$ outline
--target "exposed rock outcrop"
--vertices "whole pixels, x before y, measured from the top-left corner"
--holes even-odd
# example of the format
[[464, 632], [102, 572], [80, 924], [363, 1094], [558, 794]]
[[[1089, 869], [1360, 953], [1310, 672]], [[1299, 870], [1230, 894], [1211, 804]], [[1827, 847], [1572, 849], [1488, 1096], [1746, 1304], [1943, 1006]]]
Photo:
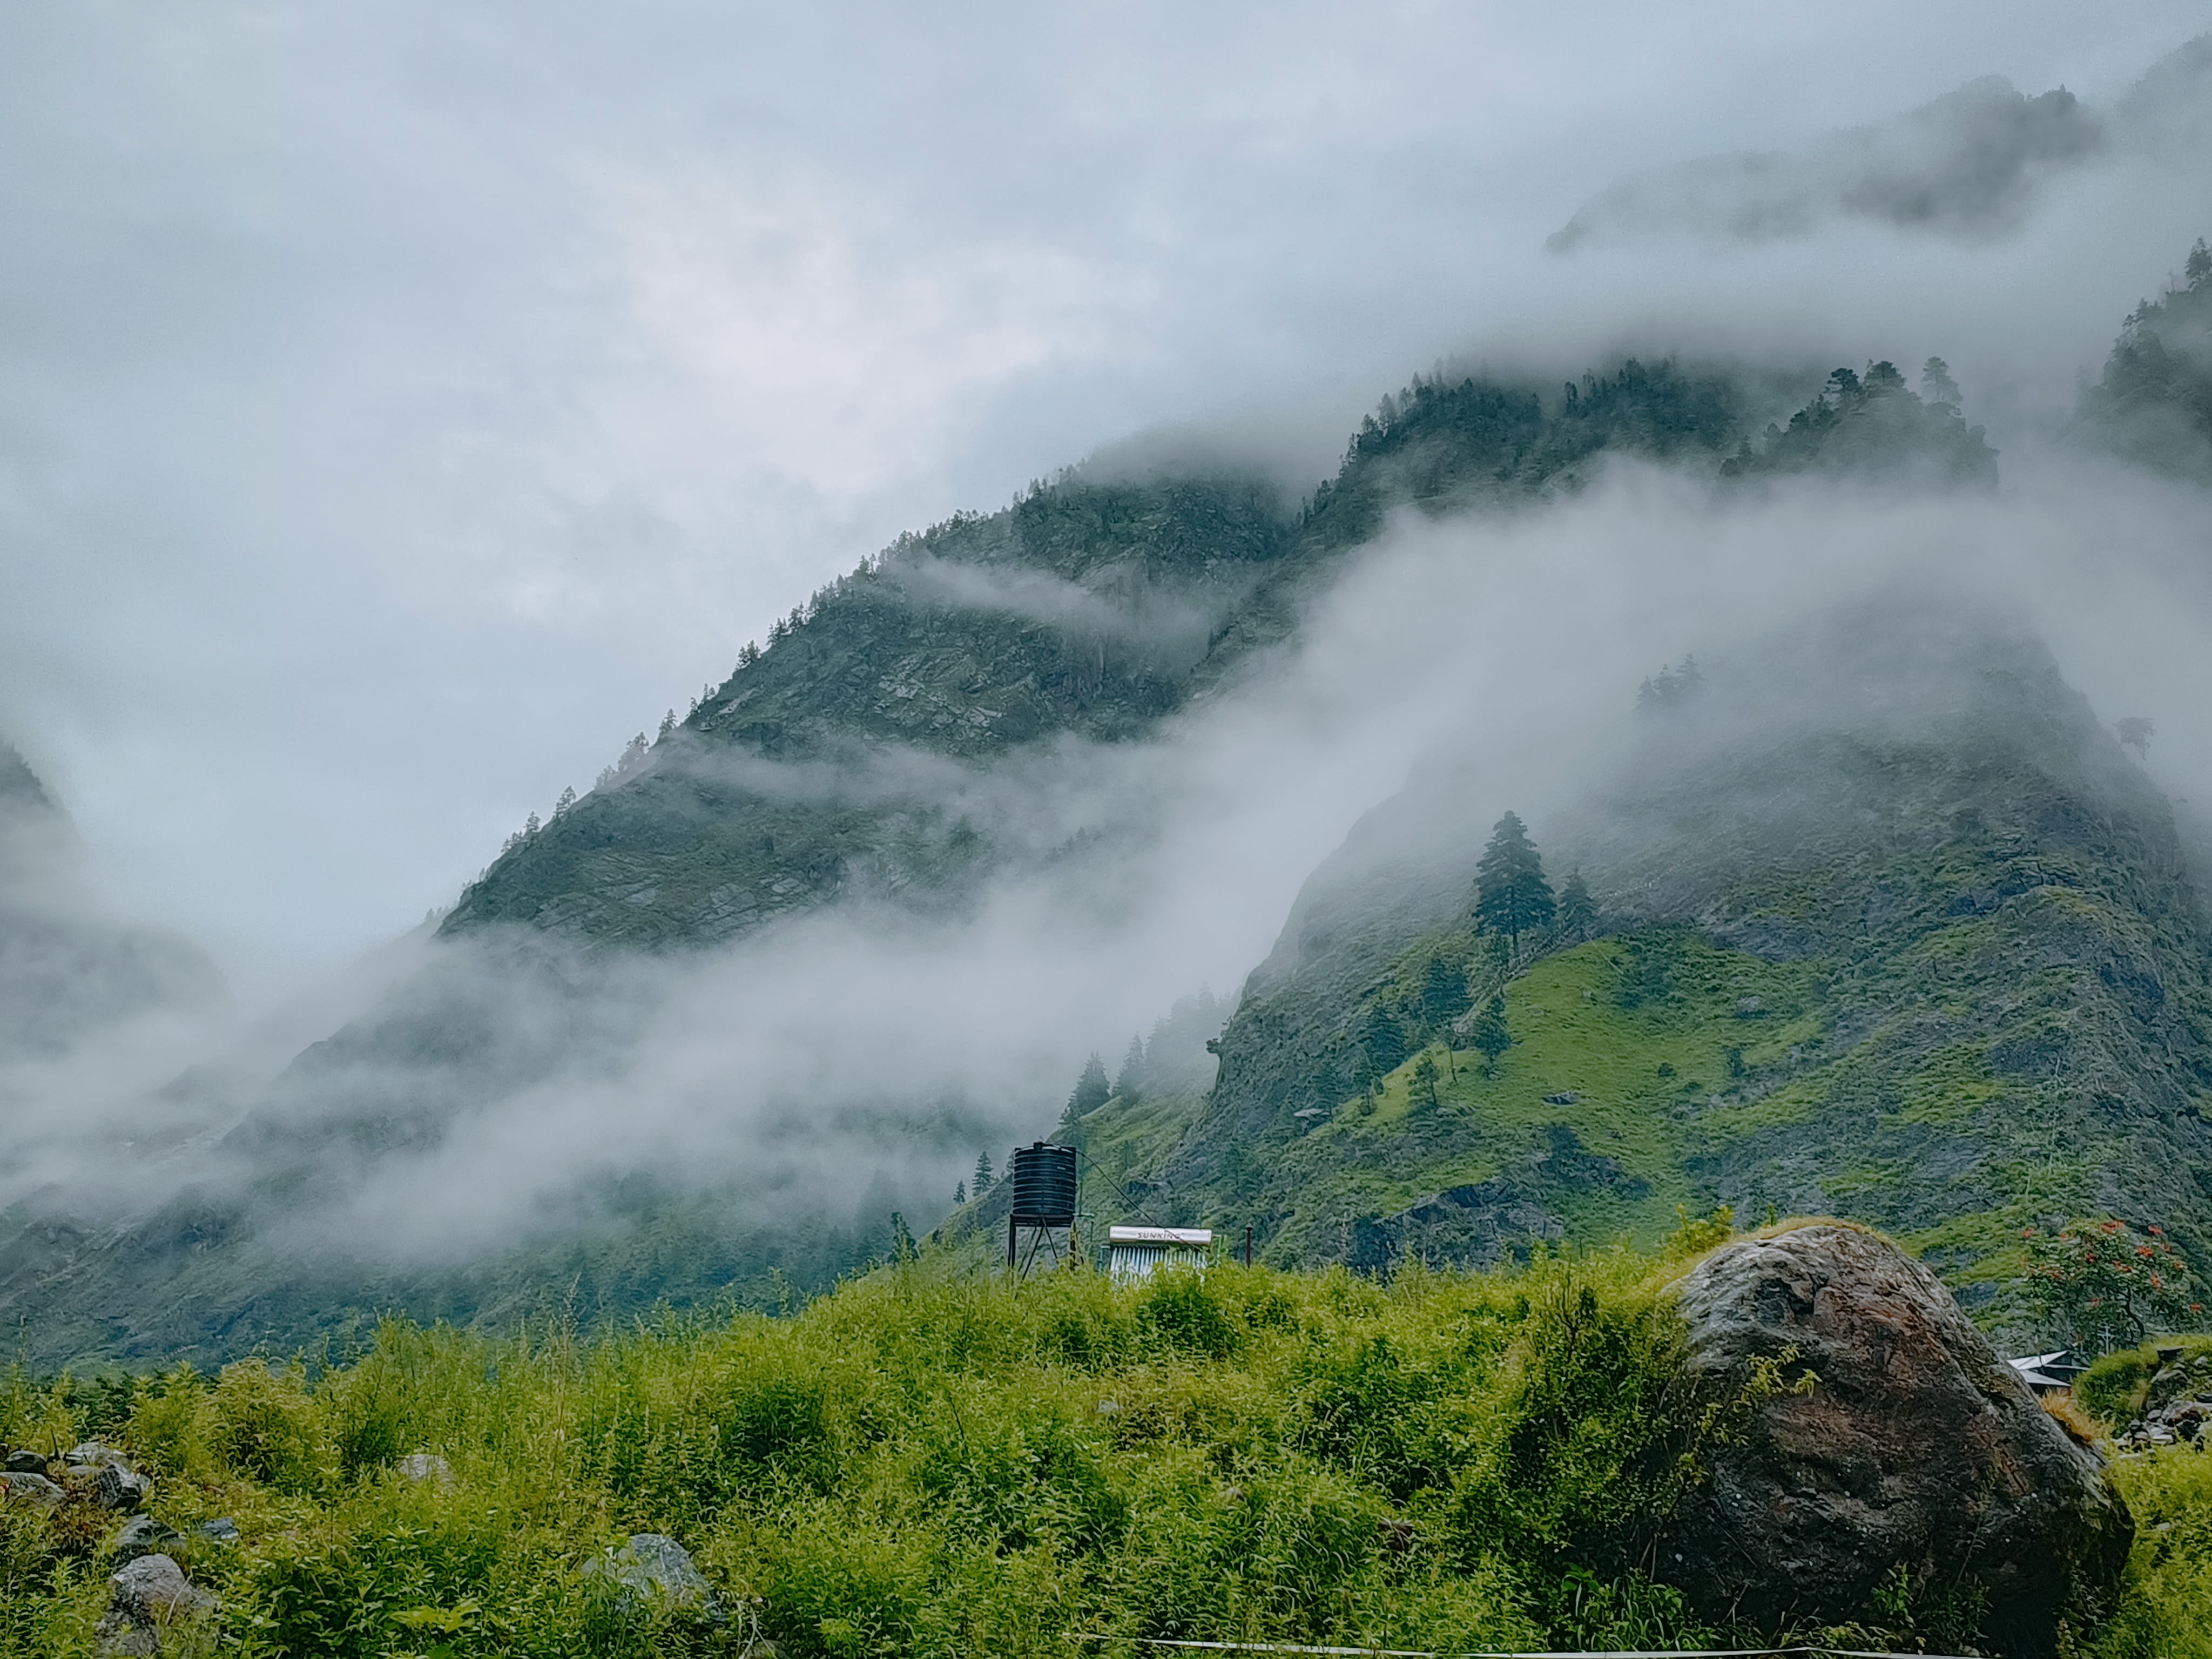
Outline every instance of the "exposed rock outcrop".
[[1925, 1268], [1877, 1235], [1844, 1224], [1817, 1224], [1724, 1246], [1706, 1258], [1679, 1287], [1688, 1343], [1684, 1385], [1705, 1401], [1735, 1400], [1765, 1361], [1797, 1384], [1757, 1397], [1739, 1433], [1708, 1451], [1709, 1478], [1689, 1492], [1656, 1540], [1653, 1565], [1705, 1609], [1777, 1626], [1793, 1621], [1890, 1623], [1908, 1606], [1917, 1623], [1979, 1640], [2006, 1656], [2050, 1656], [2062, 1616], [2094, 1607], [2114, 1589], [2133, 1536], [2133, 1522], [2096, 1455], [2069, 1439]]

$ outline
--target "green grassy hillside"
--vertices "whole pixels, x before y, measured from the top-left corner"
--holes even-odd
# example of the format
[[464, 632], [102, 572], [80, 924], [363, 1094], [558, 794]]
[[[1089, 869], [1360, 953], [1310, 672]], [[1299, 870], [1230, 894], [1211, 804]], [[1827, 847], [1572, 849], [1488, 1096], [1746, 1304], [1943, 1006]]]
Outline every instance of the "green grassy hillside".
[[[1269, 1261], [1390, 1270], [1413, 1261], [1485, 1263], [1540, 1239], [1652, 1239], [1680, 1206], [1847, 1214], [1910, 1238], [1989, 1319], [2025, 1317], [1997, 1293], [2021, 1228], [2108, 1213], [2164, 1225], [2200, 1267], [2212, 1261], [2212, 945], [2167, 806], [2033, 641], [1997, 618], [1915, 600], [1911, 624], [1881, 608], [1777, 647], [1790, 672], [1752, 657], [1716, 673], [1697, 712], [1646, 713], [1642, 750], [1622, 777], [1558, 822], [1559, 848], [1586, 871], [1606, 917], [1604, 938], [1548, 941], [1526, 969], [1508, 976], [1472, 918], [1479, 835], [1414, 831], [1487, 820], [1419, 793], [1378, 815], [1313, 882], [1220, 1040], [1220, 1079], [1207, 1098], [1102, 1108], [1078, 1127], [1114, 1177], [1178, 1218], [1256, 1229]], [[1489, 1077], [1468, 1036], [1468, 1011], [1502, 989], [1512, 1044]]]

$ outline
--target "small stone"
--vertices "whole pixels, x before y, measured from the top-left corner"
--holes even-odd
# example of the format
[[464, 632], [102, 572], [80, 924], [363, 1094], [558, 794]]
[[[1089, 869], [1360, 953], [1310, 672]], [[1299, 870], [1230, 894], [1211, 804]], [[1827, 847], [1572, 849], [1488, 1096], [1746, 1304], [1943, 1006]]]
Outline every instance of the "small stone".
[[424, 1452], [418, 1452], [400, 1459], [398, 1470], [402, 1479], [412, 1483], [434, 1482], [441, 1488], [453, 1485], [453, 1474], [448, 1462], [442, 1455]]
[[203, 1611], [215, 1605], [215, 1599], [191, 1585], [178, 1562], [165, 1553], [157, 1553], [141, 1557], [121, 1567], [109, 1577], [112, 1589], [111, 1609], [148, 1620]]
[[148, 1555], [167, 1553], [172, 1547], [183, 1541], [181, 1535], [149, 1515], [140, 1514], [129, 1520], [115, 1536], [111, 1547], [118, 1563], [126, 1563]]
[[227, 1516], [204, 1521], [194, 1529], [197, 1535], [219, 1544], [234, 1545], [240, 1541], [241, 1534], [234, 1522]]
[[64, 1455], [64, 1462], [70, 1466], [97, 1468], [118, 1464], [127, 1470], [133, 1467], [127, 1456], [118, 1449], [95, 1441], [86, 1441], [70, 1449]]
[[1563, 1091], [1547, 1095], [1544, 1098], [1547, 1103], [1563, 1105], [1573, 1105], [1579, 1103], [1579, 1095], [1574, 1091]]
[[1738, 1000], [1735, 1008], [1735, 1017], [1740, 1019], [1753, 1019], [1763, 1017], [1766, 1011], [1762, 999], [1756, 996], [1747, 996]]
[[626, 1609], [639, 1610], [648, 1605], [688, 1612], [718, 1625], [725, 1620], [718, 1598], [687, 1551], [673, 1539], [662, 1534], [632, 1534], [625, 1546], [611, 1548], [585, 1565], [586, 1576], [611, 1577], [621, 1588], [620, 1599]]
[[136, 1473], [118, 1462], [98, 1466], [92, 1487], [93, 1498], [103, 1507], [123, 1513], [135, 1510], [143, 1503], [150, 1491], [151, 1482], [146, 1476]]
[[216, 1599], [191, 1586], [175, 1559], [164, 1553], [152, 1553], [133, 1559], [111, 1576], [111, 1605], [94, 1632], [102, 1655], [157, 1655], [161, 1652], [160, 1632], [163, 1626], [209, 1612], [217, 1605]]
[[6, 1473], [34, 1474], [43, 1476], [49, 1473], [48, 1458], [27, 1448], [10, 1451], [0, 1466]]
[[57, 1507], [67, 1499], [64, 1489], [40, 1474], [9, 1472], [0, 1474], [0, 1486], [9, 1501], [26, 1501], [47, 1508]]

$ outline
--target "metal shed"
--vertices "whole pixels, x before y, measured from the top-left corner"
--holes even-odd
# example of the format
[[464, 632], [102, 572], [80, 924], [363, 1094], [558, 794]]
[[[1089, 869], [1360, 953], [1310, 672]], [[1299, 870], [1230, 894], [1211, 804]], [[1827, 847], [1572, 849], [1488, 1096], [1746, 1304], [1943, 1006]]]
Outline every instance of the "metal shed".
[[1145, 1279], [1164, 1264], [1202, 1266], [1206, 1261], [1215, 1237], [1212, 1230], [1115, 1225], [1109, 1228], [1109, 1273], [1116, 1283], [1133, 1283]]
[[2008, 1363], [2033, 1392], [2039, 1395], [2070, 1389], [2075, 1379], [2087, 1369], [2087, 1364], [2071, 1350], [2063, 1349], [2051, 1353], [2008, 1358]]

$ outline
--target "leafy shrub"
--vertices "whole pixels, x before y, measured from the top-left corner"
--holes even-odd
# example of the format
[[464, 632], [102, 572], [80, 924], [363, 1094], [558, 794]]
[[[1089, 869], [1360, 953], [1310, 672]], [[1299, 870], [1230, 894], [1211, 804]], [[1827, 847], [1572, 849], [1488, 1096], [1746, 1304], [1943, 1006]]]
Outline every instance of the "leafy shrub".
[[308, 1492], [325, 1474], [328, 1450], [314, 1402], [307, 1390], [303, 1370], [295, 1365], [273, 1374], [262, 1358], [255, 1358], [225, 1365], [205, 1403], [204, 1431], [210, 1452], [219, 1463], [254, 1480], [289, 1492]]
[[188, 1362], [158, 1377], [141, 1380], [124, 1435], [137, 1456], [152, 1471], [171, 1476], [189, 1476], [205, 1473], [211, 1458], [203, 1418], [207, 1389], [205, 1382]]
[[2140, 1231], [2117, 1218], [2045, 1232], [2033, 1227], [2023, 1230], [2028, 1285], [2047, 1328], [2063, 1332], [2073, 1346], [2100, 1352], [2119, 1344], [2139, 1342], [2156, 1325], [2174, 1326], [2192, 1321], [2203, 1314], [2186, 1261], [2160, 1227], [2151, 1224]]
[[1198, 1272], [1184, 1268], [1156, 1273], [1142, 1292], [1137, 1310], [1139, 1327], [1158, 1346], [1208, 1358], [1223, 1358], [1237, 1351], [1240, 1334], [1220, 1298]]

